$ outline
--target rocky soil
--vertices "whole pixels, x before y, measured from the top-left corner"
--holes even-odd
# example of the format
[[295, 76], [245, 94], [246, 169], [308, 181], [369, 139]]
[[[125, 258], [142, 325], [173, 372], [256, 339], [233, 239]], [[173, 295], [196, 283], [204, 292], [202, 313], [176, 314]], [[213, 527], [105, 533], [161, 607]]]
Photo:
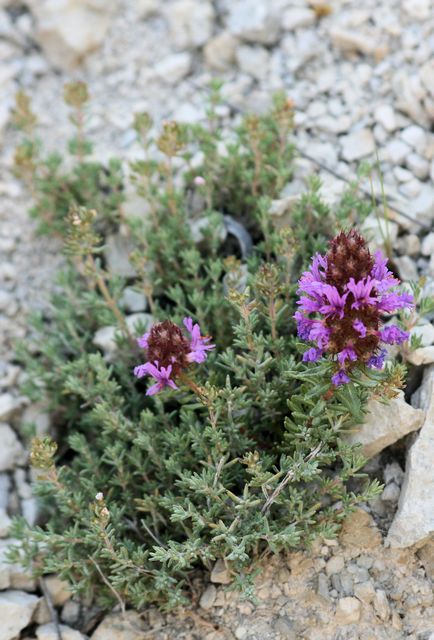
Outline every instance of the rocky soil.
[[[389, 222], [371, 215], [365, 224], [374, 245], [381, 246], [386, 236], [394, 244], [396, 265], [403, 281], [426, 277], [425, 291], [434, 293], [434, 135], [434, 7], [431, 0], [334, 0], [329, 6], [319, 0], [126, 0], [0, 0], [0, 340], [2, 351], [0, 375], [0, 640], [11, 640], [19, 636], [53, 640], [80, 640], [85, 633], [95, 640], [176, 639], [186, 638], [266, 640], [293, 639], [434, 639], [433, 581], [434, 575], [434, 470], [434, 428], [433, 381], [434, 329], [431, 323], [417, 329], [424, 345], [410, 356], [415, 366], [424, 367], [422, 387], [411, 397], [412, 407], [399, 396], [388, 410], [376, 404], [361, 432], [348, 436], [363, 441], [371, 472], [386, 484], [382, 497], [355, 514], [345, 527], [339, 542], [323, 541], [307, 554], [292, 554], [265, 563], [257, 580], [257, 604], [243, 601], [225, 586], [230, 579], [224, 566], [215, 566], [209, 586], [200, 586], [197, 607], [181, 616], [163, 616], [156, 611], [115, 613], [102, 620], [97, 611], [81, 610], [55, 576], [38, 585], [20, 568], [3, 563], [11, 516], [21, 512], [30, 522], [36, 518], [36, 506], [31, 494], [23, 440], [26, 423], [35, 423], [40, 434], [49, 429], [49, 418], [42, 405], [29, 405], [18, 390], [25, 373], [15, 362], [15, 340], [31, 340], [25, 316], [33, 309], [50, 315], [48, 296], [62, 261], [55, 240], [38, 238], [27, 215], [29, 199], [11, 172], [15, 134], [9, 126], [10, 109], [19, 86], [32, 95], [44, 140], [55, 149], [67, 138], [70, 124], [61, 100], [63, 84], [76, 76], [87, 81], [93, 98], [89, 128], [97, 155], [120, 155], [127, 160], [138, 152], [131, 117], [136, 110], [147, 110], [159, 121], [171, 117], [184, 121], [198, 121], [204, 114], [207, 83], [215, 74], [223, 79], [226, 101], [221, 114], [236, 119], [238, 110], [264, 110], [273, 91], [284, 88], [296, 106], [296, 143], [300, 152], [295, 178], [275, 205], [275, 215], [284, 215], [286, 204], [305, 188], [305, 179], [314, 172], [322, 177], [324, 196], [332, 202], [356, 173], [359, 162], [378, 158], [392, 218]], [[374, 193], [381, 195], [379, 179], [373, 178]], [[55, 611], [59, 612], [61, 626], [56, 625]], [[371, 184], [361, 183], [369, 193]]]

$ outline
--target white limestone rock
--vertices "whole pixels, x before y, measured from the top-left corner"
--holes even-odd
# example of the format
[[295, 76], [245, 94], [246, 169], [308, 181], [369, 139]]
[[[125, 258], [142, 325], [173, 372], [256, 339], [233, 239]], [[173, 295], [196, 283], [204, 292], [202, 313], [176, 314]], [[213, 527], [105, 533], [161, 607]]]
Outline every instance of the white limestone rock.
[[342, 136], [340, 140], [342, 147], [342, 157], [349, 162], [360, 159], [371, 154], [375, 151], [375, 141], [372, 132], [368, 129], [362, 129], [346, 136]]
[[367, 458], [371, 458], [384, 449], [402, 438], [409, 433], [417, 430], [423, 425], [424, 413], [421, 409], [415, 409], [404, 400], [404, 395], [401, 390], [398, 396], [391, 400], [387, 405], [375, 400], [371, 400], [368, 406], [368, 411], [364, 423], [357, 428], [342, 434], [343, 439], [350, 444], [362, 443], [362, 453]]
[[30, 623], [34, 612], [37, 606], [39, 599], [36, 595], [32, 595], [21, 591], [7, 591], [0, 594], [0, 640], [12, 640], [18, 636], [21, 631]]
[[134, 611], [128, 611], [123, 615], [116, 613], [107, 615], [98, 626], [91, 636], [91, 640], [143, 640], [144, 635], [145, 623], [138, 613]]
[[240, 40], [228, 31], [223, 31], [207, 42], [204, 48], [204, 58], [207, 65], [212, 69], [219, 71], [224, 71], [230, 68], [235, 62], [236, 50]]
[[315, 23], [315, 12], [311, 9], [304, 7], [290, 7], [283, 13], [282, 24], [284, 30], [291, 31], [304, 27], [309, 27]]
[[434, 363], [434, 346], [429, 346], [425, 347], [421, 347], [414, 350], [409, 353], [406, 358], [408, 362], [414, 365], [419, 366]]
[[374, 117], [377, 123], [381, 125], [386, 131], [391, 132], [396, 130], [398, 126], [397, 121], [396, 115], [394, 110], [390, 104], [381, 104], [376, 108], [374, 113]]
[[212, 4], [206, 0], [178, 0], [167, 7], [166, 15], [169, 25], [171, 39], [175, 47], [182, 49], [192, 49], [203, 46], [209, 39], [212, 35], [213, 25], [215, 14]]
[[159, 77], [166, 83], [171, 85], [175, 85], [186, 76], [189, 74], [192, 64], [192, 56], [187, 52], [182, 52], [169, 55], [155, 66], [155, 74]]
[[269, 54], [266, 48], [259, 45], [254, 46], [250, 45], [240, 45], [236, 51], [236, 59], [240, 70], [258, 80], [264, 79], [267, 75], [269, 71]]
[[375, 39], [364, 34], [338, 26], [333, 26], [329, 32], [332, 44], [336, 47], [345, 51], [355, 51], [366, 55], [370, 55], [374, 53], [377, 47], [377, 43]]
[[434, 457], [434, 366], [432, 365], [425, 370], [421, 387], [414, 399], [416, 404], [427, 412], [419, 436], [409, 450], [407, 456], [405, 476], [398, 505], [398, 510], [389, 530], [386, 542], [393, 548], [402, 548], [412, 546], [420, 547], [427, 543], [434, 534], [434, 467], [433, 463]]
[[342, 625], [346, 625], [356, 623], [359, 621], [361, 613], [361, 602], [357, 598], [353, 597], [344, 597], [339, 599], [336, 610], [335, 618], [336, 622]]
[[38, 640], [58, 640], [59, 636], [58, 631], [60, 631], [62, 640], [84, 640], [87, 638], [77, 630], [71, 628], [71, 627], [61, 624], [60, 624], [58, 630], [57, 628], [55, 624], [51, 622], [51, 623], [44, 624], [38, 627], [36, 631], [36, 635]]
[[51, 63], [56, 67], [66, 71], [72, 71], [90, 53], [101, 46], [106, 36], [110, 23], [113, 9], [117, 2], [107, 2], [103, 0], [28, 0], [28, 5], [36, 20], [36, 35], [39, 43], [44, 50]]
[[272, 3], [265, 0], [232, 0], [229, 6], [229, 12], [227, 24], [229, 29], [232, 34], [252, 43], [271, 44], [275, 44], [278, 40], [280, 29], [280, 16], [273, 9]]
[[1, 445], [0, 450], [0, 471], [12, 470], [16, 466], [24, 463], [26, 458], [24, 449], [15, 432], [7, 423], [0, 423], [0, 441]]

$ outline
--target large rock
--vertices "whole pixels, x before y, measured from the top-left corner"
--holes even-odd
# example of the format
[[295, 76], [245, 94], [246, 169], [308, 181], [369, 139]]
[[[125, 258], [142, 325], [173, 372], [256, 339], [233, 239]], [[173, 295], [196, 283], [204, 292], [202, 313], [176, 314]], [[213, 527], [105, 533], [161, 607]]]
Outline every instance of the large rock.
[[381, 451], [406, 435], [418, 429], [423, 425], [424, 413], [421, 409], [415, 409], [404, 400], [404, 395], [401, 390], [397, 396], [386, 404], [374, 399], [369, 403], [368, 412], [364, 423], [357, 428], [343, 434], [344, 440], [350, 444], [362, 443], [362, 452], [365, 457], [371, 458]]
[[101, 46], [105, 38], [110, 23], [111, 13], [115, 2], [106, 2], [106, 0], [29, 0], [28, 5], [36, 19], [36, 31], [38, 40], [52, 64], [57, 67], [67, 71], [71, 70], [75, 67], [90, 53]]
[[273, 11], [272, 4], [266, 0], [233, 0], [230, 4], [228, 20], [228, 28], [232, 34], [250, 42], [265, 44], [273, 44], [277, 42], [280, 30], [280, 20], [277, 12]]
[[416, 395], [415, 402], [426, 411], [426, 417], [419, 435], [409, 451], [407, 457], [405, 478], [402, 488], [397, 512], [388, 533], [387, 541], [391, 547], [396, 548], [408, 547], [414, 545], [420, 547], [427, 543], [434, 535], [434, 463], [434, 366], [432, 365], [425, 370], [422, 386]]
[[34, 612], [37, 606], [39, 599], [37, 596], [28, 594], [20, 591], [8, 591], [0, 594], [0, 640], [12, 640], [18, 636], [22, 629], [28, 626], [31, 621]]

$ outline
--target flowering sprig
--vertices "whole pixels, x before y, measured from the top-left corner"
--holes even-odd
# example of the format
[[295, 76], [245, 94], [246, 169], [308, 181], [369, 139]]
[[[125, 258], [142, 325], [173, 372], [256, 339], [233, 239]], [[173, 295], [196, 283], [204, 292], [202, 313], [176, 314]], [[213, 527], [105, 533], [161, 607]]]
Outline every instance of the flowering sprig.
[[138, 345], [146, 350], [148, 361], [134, 368], [134, 375], [139, 378], [150, 374], [157, 382], [147, 390], [147, 395], [153, 395], [168, 387], [178, 389], [175, 379], [181, 375], [192, 363], [203, 363], [206, 359], [209, 351], [215, 348], [215, 344], [209, 344], [210, 337], [202, 336], [199, 324], [193, 322], [191, 318], [185, 317], [183, 323], [190, 336], [189, 339], [178, 326], [169, 320], [154, 324], [151, 330], [137, 340]]
[[303, 361], [317, 361], [326, 353], [337, 363], [337, 369], [331, 379], [335, 386], [350, 382], [349, 373], [355, 366], [362, 364], [372, 368], [382, 368], [386, 352], [382, 344], [399, 344], [408, 339], [409, 334], [395, 325], [382, 326], [383, 315], [397, 310], [413, 306], [413, 296], [408, 293], [395, 291], [399, 281], [387, 268], [387, 259], [379, 252], [372, 256], [362, 236], [355, 230], [339, 233], [330, 243], [329, 252], [324, 256], [318, 254], [313, 257], [310, 269], [301, 276], [297, 293], [301, 296], [298, 302], [300, 310], [295, 313], [300, 338], [314, 342], [315, 346], [308, 349], [303, 356]]

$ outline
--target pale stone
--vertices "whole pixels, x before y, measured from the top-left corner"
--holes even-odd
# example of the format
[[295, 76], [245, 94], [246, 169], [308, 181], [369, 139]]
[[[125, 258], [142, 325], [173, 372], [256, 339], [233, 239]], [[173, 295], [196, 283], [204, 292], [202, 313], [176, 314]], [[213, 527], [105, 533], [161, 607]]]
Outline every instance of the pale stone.
[[407, 454], [405, 479], [403, 483], [397, 512], [388, 533], [387, 542], [391, 547], [396, 548], [408, 547], [414, 545], [418, 547], [422, 546], [434, 535], [434, 493], [432, 489], [434, 481], [434, 367], [432, 364], [424, 373], [422, 385], [417, 396], [419, 405], [426, 411], [426, 417], [419, 435]]
[[0, 395], [0, 421], [8, 420], [15, 412], [19, 406], [19, 402], [9, 393], [5, 393]]
[[48, 434], [50, 430], [51, 420], [50, 416], [43, 403], [32, 403], [26, 408], [21, 417], [21, 423], [23, 426], [28, 425], [34, 426], [36, 435], [41, 436]]
[[159, 0], [136, 0], [136, 7], [139, 17], [143, 19], [146, 19], [157, 12], [159, 7]]
[[222, 559], [218, 559], [215, 564], [213, 568], [210, 576], [211, 582], [219, 584], [227, 584], [231, 583], [232, 579], [230, 573], [226, 567], [226, 566]]
[[423, 157], [417, 153], [410, 153], [406, 158], [406, 164], [409, 170], [418, 178], [422, 180], [426, 179], [429, 174], [429, 162]]
[[419, 72], [419, 76], [423, 85], [430, 94], [434, 97], [434, 60], [431, 56], [431, 59], [426, 62], [421, 68]]
[[148, 302], [145, 294], [138, 291], [130, 287], [126, 287], [123, 292], [122, 296], [120, 299], [119, 304], [128, 312], [141, 312], [146, 310]]
[[186, 76], [189, 74], [192, 64], [192, 58], [190, 54], [186, 52], [171, 54], [165, 58], [155, 66], [155, 74], [168, 84], [176, 84]]
[[207, 610], [212, 608], [216, 599], [217, 591], [214, 585], [210, 584], [205, 590], [202, 594], [199, 603], [201, 608]]
[[129, 256], [134, 247], [130, 239], [118, 233], [118, 234], [109, 235], [106, 240], [104, 251], [104, 255], [111, 273], [124, 278], [132, 278], [137, 274], [130, 261]]
[[0, 594], [0, 640], [12, 640], [18, 636], [22, 629], [29, 625], [39, 600], [37, 596], [28, 594], [21, 591], [7, 591]]
[[402, 141], [398, 140], [391, 140], [386, 146], [386, 153], [389, 160], [394, 164], [398, 165], [402, 164], [406, 157], [410, 152], [410, 148], [407, 144]]
[[423, 238], [421, 246], [421, 251], [422, 255], [427, 256], [431, 256], [434, 252], [434, 232], [430, 232], [428, 235]]
[[380, 619], [385, 622], [389, 619], [390, 615], [390, 608], [386, 592], [381, 589], [377, 589], [373, 600], [373, 604], [375, 612]]
[[325, 568], [327, 575], [330, 576], [334, 574], [339, 573], [343, 570], [345, 565], [344, 558], [341, 556], [332, 556], [328, 561]]
[[429, 346], [427, 347], [421, 347], [414, 350], [409, 353], [406, 357], [407, 361], [416, 366], [426, 365], [429, 364], [434, 363], [434, 346]]
[[375, 152], [375, 141], [372, 132], [368, 129], [362, 129], [358, 131], [342, 137], [339, 139], [342, 146], [342, 157], [349, 162], [360, 159]]
[[395, 503], [399, 500], [400, 493], [400, 489], [396, 483], [392, 482], [385, 487], [381, 495], [381, 501]]
[[235, 62], [236, 49], [238, 45], [239, 41], [231, 32], [224, 31], [208, 41], [204, 48], [204, 56], [206, 64], [211, 68], [220, 71], [224, 71], [230, 68]]
[[306, 27], [313, 25], [315, 21], [315, 12], [311, 9], [303, 7], [290, 7], [283, 13], [282, 22], [283, 29], [290, 31], [295, 30], [299, 28]]
[[359, 583], [355, 585], [354, 590], [354, 595], [360, 600], [366, 604], [368, 604], [372, 602], [376, 594], [375, 589], [371, 580]]
[[236, 57], [237, 63], [241, 71], [252, 76], [258, 80], [264, 79], [267, 75], [269, 66], [269, 53], [265, 48], [261, 46], [242, 45], [236, 49]]
[[432, 4], [431, 0], [403, 0], [402, 6], [404, 10], [410, 17], [420, 21], [428, 19], [432, 14]]
[[418, 281], [418, 273], [415, 261], [408, 256], [394, 257], [394, 261], [398, 269], [401, 280], [406, 281]]
[[339, 599], [336, 610], [335, 620], [340, 624], [351, 624], [356, 623], [359, 621], [361, 613], [361, 603], [357, 598], [353, 597], [345, 597]]
[[387, 104], [383, 104], [378, 106], [375, 110], [374, 115], [375, 119], [386, 131], [391, 132], [396, 130], [398, 126], [395, 112], [391, 105]]
[[423, 155], [425, 151], [427, 144], [427, 137], [425, 132], [423, 128], [417, 125], [410, 125], [401, 132], [401, 136], [402, 140], [415, 150], [418, 153]]
[[261, 0], [232, 0], [229, 6], [228, 27], [232, 34], [250, 42], [265, 44], [274, 44], [278, 39], [280, 28], [280, 18], [277, 12], [273, 11], [272, 3]]
[[8, 535], [11, 524], [11, 519], [8, 515], [4, 509], [0, 509], [0, 538], [6, 538]]
[[384, 251], [385, 249], [385, 244], [390, 243], [393, 247], [398, 235], [399, 227], [397, 223], [385, 217], [380, 209], [379, 215], [373, 214], [368, 215], [361, 225], [363, 234], [365, 235], [372, 250], [380, 249]]
[[381, 544], [382, 539], [381, 534], [376, 526], [372, 517], [367, 512], [360, 508], [358, 508], [346, 518], [343, 524], [340, 535], [340, 540], [342, 544], [348, 547], [357, 547], [367, 549], [376, 547]]
[[58, 631], [60, 631], [61, 636], [62, 640], [85, 640], [86, 637], [77, 630], [71, 628], [71, 627], [61, 624], [57, 628], [54, 623], [49, 623], [38, 627], [36, 631], [36, 635], [39, 640], [58, 640], [59, 636]]
[[101, 46], [109, 28], [112, 11], [114, 3], [102, 2], [96, 2], [92, 0], [29, 0], [28, 4], [36, 20], [37, 25], [36, 30], [37, 39], [52, 64], [64, 70], [69, 71], [75, 67], [90, 53]]
[[72, 595], [70, 590], [69, 585], [66, 581], [59, 578], [58, 576], [52, 575], [44, 578], [45, 585], [48, 592], [53, 603], [56, 607], [64, 604], [70, 599]]
[[377, 47], [377, 43], [375, 39], [363, 34], [339, 26], [335, 26], [331, 28], [329, 33], [331, 38], [332, 44], [336, 47], [346, 51], [356, 51], [368, 55], [374, 53]]
[[214, 15], [214, 10], [212, 4], [206, 0], [178, 0], [167, 7], [166, 16], [169, 24], [171, 39], [176, 48], [187, 49], [199, 47], [203, 45], [208, 41], [212, 34]]
[[[96, 331], [93, 338], [93, 344], [98, 347], [103, 351], [106, 358], [110, 360], [114, 355], [117, 349], [117, 338], [121, 336], [121, 332], [118, 326], [105, 326]], [[148, 330], [155, 320], [150, 314], [142, 313], [135, 313], [125, 317], [127, 327], [134, 337], [138, 337], [138, 333], [142, 333]], [[139, 328], [142, 327], [143, 331]]]
[[118, 614], [111, 614], [105, 617], [91, 636], [91, 640], [143, 640], [145, 626], [143, 620], [137, 612], [133, 611], [127, 611], [124, 615]]
[[417, 554], [423, 566], [428, 577], [434, 582], [434, 538], [430, 540], [418, 550]]
[[36, 588], [36, 583], [34, 579], [21, 564], [13, 564], [7, 561], [7, 557], [10, 547], [19, 544], [19, 541], [15, 539], [6, 539], [4, 540], [0, 540], [0, 590], [9, 588], [27, 591], [34, 591]]
[[361, 453], [367, 458], [371, 458], [384, 449], [413, 431], [417, 430], [423, 425], [424, 413], [421, 409], [415, 409], [405, 401], [403, 392], [399, 391], [398, 396], [392, 399], [389, 403], [385, 404], [377, 400], [371, 400], [368, 405], [368, 411], [365, 418], [365, 422], [359, 427], [342, 434], [343, 439], [350, 444], [360, 443], [362, 447]]
[[13, 429], [8, 424], [0, 423], [0, 440], [1, 444], [0, 451], [0, 471], [12, 470], [16, 465], [25, 463], [25, 452]]
[[411, 337], [414, 336], [418, 337], [421, 341], [421, 346], [426, 347], [432, 345], [434, 342], [434, 326], [430, 323], [426, 323], [428, 324], [419, 325], [411, 329], [410, 334]]
[[422, 188], [420, 195], [414, 200], [409, 203], [408, 213], [414, 217], [419, 221], [425, 223], [430, 224], [434, 218], [434, 189], [431, 185], [427, 184]]

